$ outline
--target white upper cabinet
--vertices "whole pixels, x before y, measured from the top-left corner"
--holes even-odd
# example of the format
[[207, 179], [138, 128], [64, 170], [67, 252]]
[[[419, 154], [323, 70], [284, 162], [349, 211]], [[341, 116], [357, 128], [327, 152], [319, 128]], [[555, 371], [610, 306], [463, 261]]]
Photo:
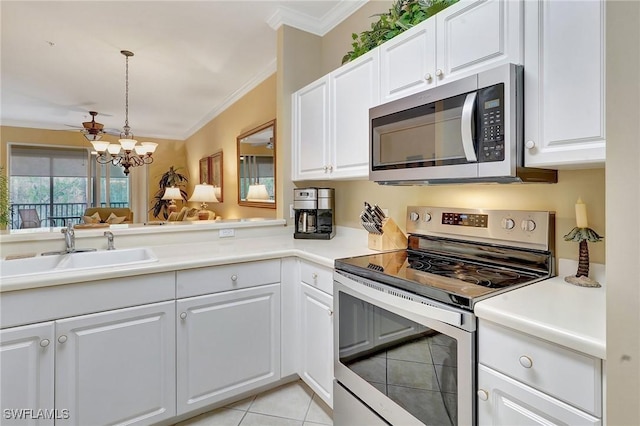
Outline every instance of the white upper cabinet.
[[444, 83], [468, 76], [502, 64], [511, 63], [522, 64], [523, 46], [522, 25], [523, 13], [523, 2], [518, 0], [462, 0], [436, 15], [437, 40], [435, 73], [438, 85]]
[[338, 69], [330, 74], [330, 120], [331, 128], [329, 149], [330, 155], [329, 172], [332, 179], [340, 178], [344, 179], [364, 177], [368, 178], [369, 160], [369, 109], [379, 103], [379, 52], [376, 50]]
[[387, 102], [506, 63], [522, 64], [523, 50], [522, 21], [523, 13], [522, 1], [484, 0], [462, 0], [380, 46], [381, 103]]
[[293, 94], [292, 105], [293, 117], [292, 180], [367, 178], [368, 174], [368, 110], [379, 102], [379, 78], [378, 51], [376, 50], [365, 55], [312, 83]]
[[299, 180], [312, 179], [326, 176], [328, 160], [327, 146], [329, 139], [329, 74], [310, 84], [293, 94], [292, 103], [293, 123], [292, 136], [293, 141], [292, 152], [292, 180]]
[[598, 167], [604, 164], [605, 152], [605, 1], [525, 1], [525, 74], [525, 160], [526, 166], [559, 168]]
[[380, 69], [381, 103], [385, 103], [435, 86], [436, 82], [435, 76], [436, 64], [436, 18], [432, 17], [419, 25], [397, 36], [380, 46]]

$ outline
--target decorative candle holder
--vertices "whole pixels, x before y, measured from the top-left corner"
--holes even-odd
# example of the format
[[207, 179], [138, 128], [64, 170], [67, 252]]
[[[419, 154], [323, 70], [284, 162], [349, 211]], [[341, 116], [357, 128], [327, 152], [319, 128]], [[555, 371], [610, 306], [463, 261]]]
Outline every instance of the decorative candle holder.
[[570, 241], [579, 242], [579, 258], [577, 272], [575, 276], [571, 275], [564, 278], [565, 281], [572, 284], [584, 287], [601, 287], [600, 283], [593, 279], [589, 278], [589, 259], [588, 242], [597, 242], [601, 241], [603, 237], [599, 236], [595, 231], [588, 227], [582, 228], [576, 227], [565, 236], [564, 237], [565, 241]]

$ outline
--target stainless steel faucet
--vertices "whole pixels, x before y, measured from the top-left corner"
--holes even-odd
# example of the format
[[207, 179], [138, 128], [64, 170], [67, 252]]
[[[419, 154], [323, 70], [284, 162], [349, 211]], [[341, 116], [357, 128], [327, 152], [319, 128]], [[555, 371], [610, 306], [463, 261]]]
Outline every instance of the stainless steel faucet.
[[66, 253], [76, 252], [75, 245], [75, 233], [71, 221], [67, 221], [67, 227], [60, 230], [65, 235]]
[[105, 237], [107, 237], [107, 250], [115, 250], [114, 241], [114, 237], [113, 233], [109, 231], [105, 231], [104, 234]]

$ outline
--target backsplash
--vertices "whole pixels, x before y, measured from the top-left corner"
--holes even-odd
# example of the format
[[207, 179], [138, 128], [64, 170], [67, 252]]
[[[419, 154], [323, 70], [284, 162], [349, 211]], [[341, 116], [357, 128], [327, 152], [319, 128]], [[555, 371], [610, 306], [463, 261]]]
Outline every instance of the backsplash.
[[[406, 205], [424, 205], [446, 207], [504, 209], [543, 210], [554, 211], [556, 215], [556, 258], [578, 259], [578, 247], [576, 243], [565, 242], [563, 238], [575, 225], [575, 203], [579, 196], [586, 203], [588, 211], [589, 226], [606, 238], [605, 219], [605, 169], [559, 171], [558, 184], [487, 184], [401, 187], [395, 186], [383, 186], [367, 181], [342, 181], [304, 182], [305, 186], [335, 187], [336, 222], [338, 226], [360, 228], [359, 217], [365, 200], [385, 208], [403, 230], [406, 229]], [[605, 263], [605, 243], [589, 244], [591, 262]]]

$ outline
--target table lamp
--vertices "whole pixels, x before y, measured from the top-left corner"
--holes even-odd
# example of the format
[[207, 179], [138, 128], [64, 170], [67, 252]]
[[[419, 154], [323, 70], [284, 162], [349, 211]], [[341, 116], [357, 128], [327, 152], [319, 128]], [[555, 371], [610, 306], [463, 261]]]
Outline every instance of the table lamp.
[[177, 206], [175, 200], [182, 199], [182, 194], [181, 196], [180, 188], [176, 187], [167, 187], [164, 194], [161, 199], [164, 200], [170, 200], [168, 208], [168, 212], [171, 213], [177, 211]]
[[214, 185], [202, 184], [198, 184], [196, 185], [192, 194], [188, 201], [199, 202], [201, 203], [201, 209], [198, 213], [199, 220], [204, 220], [208, 219], [209, 215], [208, 211], [206, 210], [207, 206], [207, 202], [216, 203], [218, 202], [215, 192]]

